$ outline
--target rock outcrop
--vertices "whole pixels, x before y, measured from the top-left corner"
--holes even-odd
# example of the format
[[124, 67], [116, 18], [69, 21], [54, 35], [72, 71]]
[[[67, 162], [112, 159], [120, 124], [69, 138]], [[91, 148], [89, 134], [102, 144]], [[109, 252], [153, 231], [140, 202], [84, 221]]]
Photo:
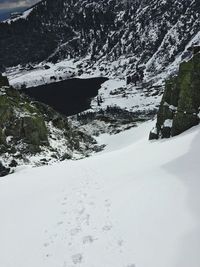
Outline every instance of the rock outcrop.
[[8, 168], [4, 166], [3, 165], [0, 161], [0, 177], [3, 177], [9, 174], [10, 172], [10, 168]]
[[[85, 156], [96, 149], [96, 141], [85, 133], [80, 131], [69, 123], [67, 118], [61, 115], [48, 106], [32, 100], [22, 93], [9, 86], [8, 81], [6, 77], [0, 76], [0, 154], [3, 165], [6, 163], [7, 167], [14, 167], [18, 164], [30, 163], [36, 165], [46, 164], [53, 161], [73, 158], [75, 154], [81, 157]], [[5, 169], [1, 170], [5, 173]]]
[[0, 87], [4, 86], [8, 86], [9, 84], [7, 77], [3, 76], [0, 72]]
[[178, 76], [170, 79], [166, 82], [165, 90], [160, 106], [157, 117], [157, 122], [155, 127], [150, 134], [150, 139], [167, 138], [175, 136], [196, 125], [200, 122], [200, 53], [196, 53], [190, 61], [181, 63], [179, 71]]

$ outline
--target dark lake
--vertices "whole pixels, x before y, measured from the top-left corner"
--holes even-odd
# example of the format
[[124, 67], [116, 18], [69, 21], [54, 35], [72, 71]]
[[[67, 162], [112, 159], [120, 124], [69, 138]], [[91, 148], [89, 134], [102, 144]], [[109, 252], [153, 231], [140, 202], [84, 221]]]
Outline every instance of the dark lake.
[[94, 97], [98, 95], [98, 91], [100, 88], [102, 83], [109, 79], [101, 77], [99, 78], [81, 79], [75, 78], [67, 80], [49, 84], [42, 85], [40, 86], [27, 88], [22, 91], [31, 97], [36, 100], [44, 103], [50, 106], [59, 112], [63, 114], [68, 116], [76, 114], [90, 108], [91, 100]]

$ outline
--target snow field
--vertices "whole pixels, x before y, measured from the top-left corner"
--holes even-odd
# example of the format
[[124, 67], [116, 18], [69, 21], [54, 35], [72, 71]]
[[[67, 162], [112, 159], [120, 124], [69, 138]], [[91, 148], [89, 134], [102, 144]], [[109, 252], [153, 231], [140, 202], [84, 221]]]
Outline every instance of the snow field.
[[99, 138], [100, 142], [108, 144], [106, 150], [95, 156], [77, 161], [67, 161], [51, 166], [21, 169], [14, 174], [0, 180], [0, 211], [1, 215], [0, 228], [0, 266], [9, 267], [70, 267], [74, 266], [89, 267], [178, 267], [199, 267], [200, 260], [199, 251], [200, 240], [199, 235], [200, 231], [199, 222], [200, 209], [199, 192], [199, 163], [198, 159], [199, 149], [199, 130], [198, 126], [173, 139], [149, 142], [147, 136], [155, 122], [148, 122], [115, 136], [104, 135]]

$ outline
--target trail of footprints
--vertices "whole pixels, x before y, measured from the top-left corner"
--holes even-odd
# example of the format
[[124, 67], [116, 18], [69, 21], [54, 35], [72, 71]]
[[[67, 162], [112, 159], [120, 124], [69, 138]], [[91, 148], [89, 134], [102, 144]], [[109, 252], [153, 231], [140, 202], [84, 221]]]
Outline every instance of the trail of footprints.
[[[65, 241], [63, 246], [66, 246], [66, 249], [68, 256], [70, 252], [71, 257], [71, 261], [70, 266], [68, 261], [64, 262], [63, 267], [70, 267], [81, 266], [81, 264], [84, 260], [84, 255], [83, 251], [85, 246], [89, 246], [100, 239], [101, 239], [102, 233], [108, 235], [111, 230], [114, 227], [109, 215], [112, 205], [110, 200], [106, 199], [101, 203], [97, 203], [95, 196], [90, 194], [88, 189], [92, 188], [91, 192], [96, 193], [94, 192], [101, 193], [101, 188], [96, 182], [93, 184], [86, 182], [86, 184], [79, 188], [74, 188], [73, 192], [69, 195], [64, 195], [60, 204], [61, 208], [60, 215], [60, 219], [55, 226], [55, 234], [48, 236], [48, 231], [45, 231], [45, 235], [47, 236], [47, 241], [43, 245], [45, 249], [45, 258], [48, 259], [53, 255], [48, 251], [54, 251], [49, 247], [53, 246], [56, 247], [57, 243]], [[99, 208], [100, 206], [103, 211], [104, 217], [102, 221], [102, 225], [100, 226], [94, 222], [91, 222], [92, 213], [91, 211], [96, 208]], [[116, 239], [116, 244], [112, 244], [113, 242], [108, 245], [108, 248], [113, 245], [118, 247], [119, 254], [123, 252], [123, 247], [124, 241], [120, 239]], [[121, 267], [137, 267], [133, 264], [129, 265], [123, 266]], [[74, 194], [78, 195], [75, 199]], [[73, 203], [77, 197], [76, 203]], [[82, 234], [84, 233], [89, 233], [86, 235]]]

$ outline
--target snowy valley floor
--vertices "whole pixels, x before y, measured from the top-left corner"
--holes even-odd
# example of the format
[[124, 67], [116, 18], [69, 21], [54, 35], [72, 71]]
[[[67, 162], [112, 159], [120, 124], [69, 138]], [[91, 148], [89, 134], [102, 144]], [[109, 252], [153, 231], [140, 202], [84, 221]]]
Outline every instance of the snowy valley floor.
[[200, 141], [200, 127], [196, 127], [173, 139], [154, 142], [148, 142], [148, 133], [155, 122], [147, 122], [138, 127], [114, 136], [103, 135], [99, 142], [106, 142], [108, 145], [104, 152], [80, 161], [67, 161], [56, 165], [30, 169], [23, 169], [14, 174], [0, 179], [0, 267], [6, 267], [149, 267], [200, 267], [200, 256], [199, 252], [200, 242], [200, 169], [199, 161]]

